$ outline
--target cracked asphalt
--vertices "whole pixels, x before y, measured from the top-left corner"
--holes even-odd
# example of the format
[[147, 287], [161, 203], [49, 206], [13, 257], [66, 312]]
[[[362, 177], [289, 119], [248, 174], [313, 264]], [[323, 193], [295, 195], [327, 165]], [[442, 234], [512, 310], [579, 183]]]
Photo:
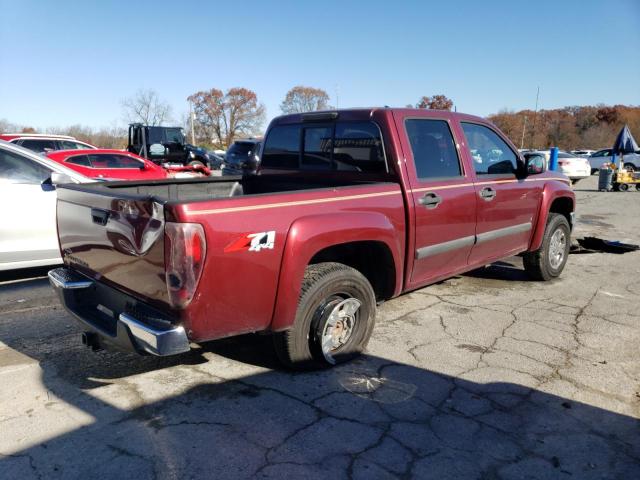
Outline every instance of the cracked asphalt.
[[[61, 307], [44, 278], [26, 278], [0, 283], [0, 479], [110, 478], [306, 478], [385, 479], [389, 478], [584, 479], [640, 479], [640, 251], [621, 255], [600, 253], [572, 255], [560, 280], [550, 283], [529, 282], [516, 257], [401, 297], [382, 305], [367, 355], [345, 366], [313, 373], [290, 373], [279, 368], [267, 336], [253, 335], [207, 343], [188, 354], [171, 358], [138, 357], [117, 352], [92, 352], [80, 345], [78, 328]], [[640, 193], [596, 193], [597, 176], [577, 184], [578, 224], [573, 237], [589, 235], [639, 243]]]

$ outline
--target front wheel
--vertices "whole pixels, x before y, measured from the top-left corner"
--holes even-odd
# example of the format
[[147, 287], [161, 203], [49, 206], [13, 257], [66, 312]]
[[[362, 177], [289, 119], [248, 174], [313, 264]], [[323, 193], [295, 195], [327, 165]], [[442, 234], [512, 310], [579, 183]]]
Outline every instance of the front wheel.
[[523, 256], [523, 261], [525, 270], [532, 279], [537, 280], [548, 281], [558, 277], [564, 269], [568, 258], [570, 247], [570, 228], [569, 223], [564, 215], [556, 213], [549, 213], [549, 217], [547, 223], [541, 247], [537, 251], [531, 252], [526, 252]]
[[274, 345], [279, 358], [287, 367], [306, 369], [320, 368], [334, 365], [348, 361], [363, 352], [367, 345], [375, 323], [376, 306], [375, 295], [369, 282], [359, 271], [340, 263], [327, 262], [308, 266], [304, 275], [296, 316], [292, 327], [287, 331], [274, 333]]
[[625, 163], [624, 166], [629, 172], [634, 172], [637, 170], [636, 167], [633, 163]]

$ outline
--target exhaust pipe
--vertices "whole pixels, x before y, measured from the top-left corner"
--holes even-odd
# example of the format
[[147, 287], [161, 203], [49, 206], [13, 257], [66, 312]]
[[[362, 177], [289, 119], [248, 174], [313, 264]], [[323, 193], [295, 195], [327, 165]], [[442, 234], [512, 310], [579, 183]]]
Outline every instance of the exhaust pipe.
[[99, 340], [98, 335], [92, 332], [83, 332], [81, 335], [82, 344], [86, 346], [95, 352], [102, 350]]

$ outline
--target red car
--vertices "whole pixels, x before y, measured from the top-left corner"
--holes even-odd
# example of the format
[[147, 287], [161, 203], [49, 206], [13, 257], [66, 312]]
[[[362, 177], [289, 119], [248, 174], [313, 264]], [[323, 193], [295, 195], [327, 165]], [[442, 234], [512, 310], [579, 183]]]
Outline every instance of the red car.
[[364, 350], [373, 330], [377, 303], [515, 254], [522, 254], [525, 271], [535, 280], [551, 280], [560, 276], [569, 256], [571, 230], [574, 220], [575, 198], [566, 175], [546, 170], [538, 157], [526, 161], [507, 137], [488, 121], [470, 115], [433, 110], [377, 108], [304, 113], [275, 118], [266, 132], [257, 175], [148, 182], [133, 184], [103, 182], [58, 187], [57, 220], [59, 240], [65, 266], [48, 274], [67, 310], [80, 321], [85, 343], [97, 349], [108, 344], [143, 353], [168, 355], [189, 351], [190, 344], [250, 332], [272, 332], [277, 353], [285, 364], [296, 367], [325, 366], [346, 361]]
[[47, 154], [49, 158], [90, 178], [109, 180], [142, 180], [165, 179], [169, 177], [167, 170], [139, 156], [125, 151], [112, 149], [99, 149], [95, 150], [63, 150], [51, 152]]

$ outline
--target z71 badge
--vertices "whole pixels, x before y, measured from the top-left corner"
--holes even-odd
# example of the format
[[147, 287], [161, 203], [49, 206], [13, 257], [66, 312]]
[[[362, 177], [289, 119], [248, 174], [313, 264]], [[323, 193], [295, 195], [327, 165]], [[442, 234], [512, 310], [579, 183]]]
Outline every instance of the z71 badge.
[[273, 249], [275, 242], [275, 231], [266, 231], [268, 232], [263, 232], [247, 234], [244, 236], [232, 242], [224, 248], [224, 253], [228, 253], [242, 251], [258, 252], [264, 249]]

